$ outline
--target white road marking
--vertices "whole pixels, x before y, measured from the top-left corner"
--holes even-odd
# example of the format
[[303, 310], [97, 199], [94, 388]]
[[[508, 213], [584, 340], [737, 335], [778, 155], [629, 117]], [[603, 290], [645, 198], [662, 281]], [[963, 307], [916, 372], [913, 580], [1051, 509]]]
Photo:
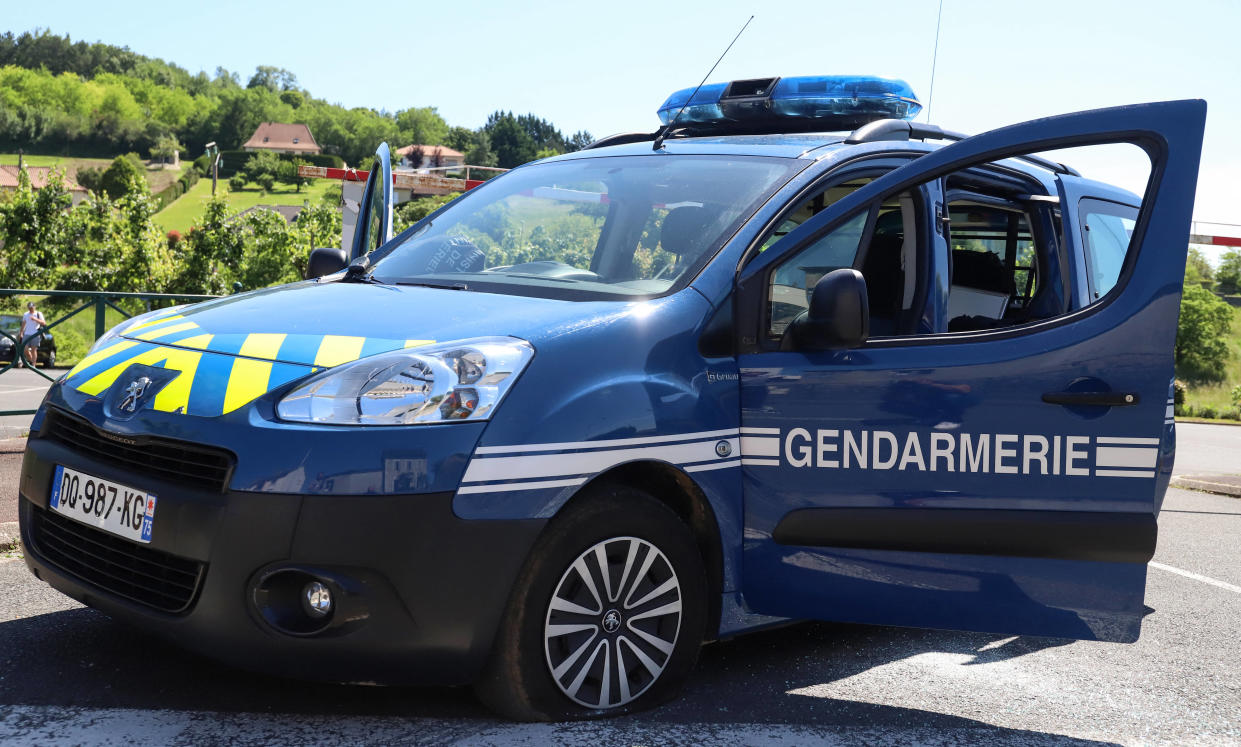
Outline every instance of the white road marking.
[[1208, 584], [1236, 593], [1241, 594], [1241, 586], [1237, 586], [1232, 584], [1188, 571], [1153, 561], [1151, 561], [1148, 566]]
[[32, 387], [28, 387], [17, 389], [11, 389], [0, 386], [0, 394], [16, 394], [40, 391], [46, 391], [50, 386], [52, 382], [49, 382], [48, 386]]

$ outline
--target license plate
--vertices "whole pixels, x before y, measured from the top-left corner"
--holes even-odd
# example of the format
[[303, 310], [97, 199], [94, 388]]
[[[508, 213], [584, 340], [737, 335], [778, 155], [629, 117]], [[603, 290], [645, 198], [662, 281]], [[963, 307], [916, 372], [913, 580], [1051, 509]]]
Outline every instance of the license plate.
[[136, 542], [147, 543], [151, 541], [157, 497], [144, 491], [57, 465], [50, 500], [51, 509], [68, 517]]

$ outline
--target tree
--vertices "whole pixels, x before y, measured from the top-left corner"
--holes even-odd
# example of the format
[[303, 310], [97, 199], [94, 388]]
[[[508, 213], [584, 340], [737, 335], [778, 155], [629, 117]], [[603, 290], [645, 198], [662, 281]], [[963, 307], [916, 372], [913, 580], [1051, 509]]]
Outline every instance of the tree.
[[1204, 255], [1197, 248], [1190, 248], [1188, 254], [1186, 267], [1185, 284], [1197, 284], [1210, 291], [1214, 285], [1214, 270]]
[[102, 174], [100, 180], [100, 189], [112, 199], [117, 199], [133, 191], [149, 191], [145, 178], [145, 169], [136, 155], [131, 153], [124, 156], [117, 156]]
[[572, 135], [566, 142], [566, 148], [565, 152], [575, 152], [584, 149], [594, 141], [593, 137], [588, 131], [580, 130]]
[[171, 135], [167, 135], [160, 138], [157, 142], [150, 150], [150, 155], [153, 160], [158, 159], [161, 163], [165, 163], [170, 159], [174, 158], [178, 152], [185, 150], [185, 146], [179, 143], [175, 137]]
[[1215, 274], [1218, 292], [1224, 295], [1234, 295], [1241, 291], [1241, 250], [1231, 249], [1222, 255], [1219, 267]]
[[1231, 329], [1232, 308], [1214, 294], [1198, 285], [1184, 285], [1175, 351], [1175, 357], [1178, 377], [1208, 381], [1222, 381], [1225, 377], [1224, 367], [1229, 355], [1229, 349], [1225, 336]]
[[295, 75], [289, 71], [278, 67], [261, 65], [256, 67], [255, 72], [247, 84], [247, 88], [265, 88], [272, 92], [295, 90], [297, 86], [297, 80]]
[[481, 130], [473, 134], [472, 142], [465, 152], [465, 161], [468, 165], [494, 167], [498, 164], [498, 158], [491, 148], [489, 135], [485, 131]]
[[442, 144], [448, 147], [463, 153], [465, 153], [475, 144], [476, 132], [467, 128], [458, 126], [454, 126], [449, 129]]
[[311, 165], [303, 159], [298, 158], [291, 161], [282, 161], [277, 176], [282, 183], [288, 184], [294, 186], [296, 191], [300, 192], [303, 185], [309, 180], [299, 174], [299, 167]]
[[450, 129], [447, 123], [438, 112], [435, 107], [416, 107], [397, 112], [395, 119], [396, 126], [400, 134], [401, 145], [412, 143], [431, 145], [443, 145]]
[[279, 174], [282, 167], [282, 161], [276, 153], [269, 151], [258, 151], [249, 157], [243, 168], [244, 173], [248, 180], [257, 182], [262, 176], [269, 175], [274, 178]]
[[498, 165], [504, 168], [513, 168], [528, 162], [535, 158], [538, 149], [535, 141], [510, 112], [496, 112], [491, 115], [483, 129], [489, 139], [490, 147], [495, 154]]

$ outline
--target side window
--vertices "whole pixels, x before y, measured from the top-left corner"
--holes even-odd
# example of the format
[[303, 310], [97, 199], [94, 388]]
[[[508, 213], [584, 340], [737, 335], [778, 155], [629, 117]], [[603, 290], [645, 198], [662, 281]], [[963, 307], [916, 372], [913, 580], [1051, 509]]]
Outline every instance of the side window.
[[1040, 264], [1045, 266], [1050, 247], [1037, 245], [1031, 226], [1031, 217], [1020, 204], [980, 194], [951, 197], [949, 201], [950, 286], [947, 310], [948, 331], [967, 331], [1021, 323], [1034, 315], [1033, 300], [1040, 289]]
[[914, 228], [915, 201], [912, 194], [906, 193], [885, 201], [880, 205], [866, 245], [862, 241], [870, 211], [863, 211], [831, 232], [815, 240], [779, 265], [770, 276], [768, 334], [773, 337], [781, 336], [790, 323], [809, 308], [809, 300], [817, 280], [833, 270], [851, 267], [858, 269], [867, 281], [872, 336], [889, 336], [908, 332], [915, 322], [913, 309], [918, 283], [918, 250]]
[[1089, 292], [1092, 303], [1102, 298], [1116, 285], [1128, 250], [1131, 236], [1136, 225], [1137, 209], [1115, 203], [1087, 199], [1081, 201], [1081, 218]]

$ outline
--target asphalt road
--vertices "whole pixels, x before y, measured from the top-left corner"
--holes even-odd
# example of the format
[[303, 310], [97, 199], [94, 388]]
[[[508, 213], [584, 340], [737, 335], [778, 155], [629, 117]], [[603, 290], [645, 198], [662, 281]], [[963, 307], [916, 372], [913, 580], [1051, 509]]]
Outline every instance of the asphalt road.
[[[803, 624], [707, 646], [682, 699], [652, 712], [598, 723], [522, 725], [496, 721], [463, 689], [421, 689], [315, 685], [254, 675], [198, 658], [112, 621], [61, 596], [32, 577], [19, 559], [0, 562], [0, 744], [394, 744], [742, 744], [769, 745], [869, 743], [926, 744], [1241, 744], [1241, 499], [1171, 489], [1161, 513], [1159, 547], [1148, 577], [1146, 616], [1141, 641], [1128, 645], [836, 624]], [[1226, 445], [1241, 428], [1180, 425], [1178, 471], [1233, 471], [1237, 452]]]
[[[12, 368], [0, 376], [0, 411], [21, 410], [32, 410], [37, 408], [51, 382], [28, 369]], [[24, 435], [29, 427], [32, 415], [22, 416], [0, 416], [0, 439]], [[55, 379], [65, 372], [61, 369], [51, 369], [45, 372]]]

